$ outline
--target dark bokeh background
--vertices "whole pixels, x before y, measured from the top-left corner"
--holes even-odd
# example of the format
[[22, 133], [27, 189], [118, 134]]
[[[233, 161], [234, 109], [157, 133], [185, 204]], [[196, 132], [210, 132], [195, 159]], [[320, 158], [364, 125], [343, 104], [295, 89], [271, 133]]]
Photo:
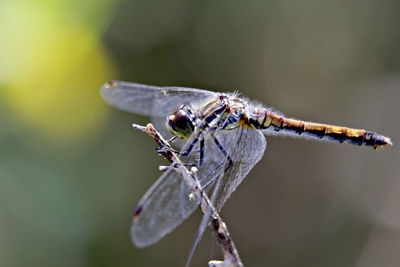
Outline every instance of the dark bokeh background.
[[[160, 85], [180, 85], [219, 91], [240, 91], [245, 95], [297, 118], [373, 130], [391, 137], [395, 146], [374, 152], [370, 148], [269, 136], [265, 155], [228, 202], [222, 212], [246, 266], [398, 266], [400, 262], [400, 180], [399, 162], [400, 68], [399, 1], [186, 1], [180, 0], [82, 1], [36, 1], [18, 0], [0, 2], [0, 266], [183, 266], [191, 246], [200, 218], [198, 213], [156, 245], [140, 250], [133, 247], [129, 237], [130, 220], [138, 200], [159, 175], [156, 166], [167, 163], [155, 154], [151, 138], [130, 128], [132, 122], [144, 124], [150, 119], [118, 111], [108, 106], [100, 99], [99, 86], [108, 80], [116, 79]], [[221, 257], [210, 232], [205, 234], [192, 266], [205, 266], [210, 257]]]

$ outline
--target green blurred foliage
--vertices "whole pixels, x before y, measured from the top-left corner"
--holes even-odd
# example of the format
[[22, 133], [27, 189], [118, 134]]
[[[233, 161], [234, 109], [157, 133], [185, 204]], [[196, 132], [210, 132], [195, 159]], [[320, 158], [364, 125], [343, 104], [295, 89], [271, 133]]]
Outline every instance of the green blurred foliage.
[[[392, 137], [395, 147], [375, 152], [358, 147], [274, 137], [268, 138], [268, 147], [264, 157], [234, 194], [221, 214], [226, 221], [246, 266], [397, 266], [400, 261], [400, 215], [398, 208], [400, 192], [399, 151], [397, 147], [400, 88], [400, 36], [398, 30], [400, 4], [396, 1], [226, 1], [140, 0], [118, 1], [38, 1], [17, 0], [0, 2], [0, 266], [184, 266], [200, 217], [198, 213], [155, 246], [139, 250], [130, 243], [129, 231], [131, 216], [139, 199], [158, 176], [157, 166], [167, 163], [155, 154], [151, 139], [131, 129], [131, 122], [144, 124], [150, 119], [115, 110], [104, 103], [99, 94], [100, 85], [112, 78], [161, 85], [181, 85], [219, 91], [239, 90], [245, 95], [302, 119], [369, 129]], [[205, 266], [211, 254], [220, 257], [211, 235], [206, 234], [194, 259], [193, 266]]]

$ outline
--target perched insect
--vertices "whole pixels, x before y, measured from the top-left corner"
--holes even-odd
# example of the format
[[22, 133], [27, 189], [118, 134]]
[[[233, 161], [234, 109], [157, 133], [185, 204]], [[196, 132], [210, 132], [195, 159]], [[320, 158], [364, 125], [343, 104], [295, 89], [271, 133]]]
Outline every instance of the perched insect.
[[[289, 118], [262, 106], [255, 104], [235, 94], [220, 93], [197, 89], [177, 87], [160, 87], [126, 82], [112, 81], [104, 85], [101, 90], [103, 98], [111, 105], [126, 111], [149, 116], [153, 118], [156, 125], [168, 129], [173, 135], [182, 140], [174, 143], [180, 150], [179, 154], [183, 161], [198, 167], [198, 177], [203, 188], [207, 191], [212, 187], [216, 180], [221, 179], [218, 188], [214, 188], [216, 195], [215, 206], [219, 211], [232, 193], [263, 155], [266, 145], [264, 134], [282, 134], [350, 144], [370, 146], [375, 149], [382, 146], [392, 145], [390, 138], [369, 131], [303, 121]], [[188, 199], [190, 190], [178, 175], [173, 168], [168, 168], [151, 187], [141, 199], [134, 216], [131, 228], [131, 235], [133, 243], [138, 247], [144, 247], [155, 243], [182, 223], [196, 208], [196, 204]]]

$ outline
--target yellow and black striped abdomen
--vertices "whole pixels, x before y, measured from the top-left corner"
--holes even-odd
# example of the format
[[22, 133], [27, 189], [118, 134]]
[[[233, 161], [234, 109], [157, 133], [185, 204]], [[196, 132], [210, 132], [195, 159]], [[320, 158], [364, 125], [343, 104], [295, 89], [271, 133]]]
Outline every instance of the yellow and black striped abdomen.
[[272, 130], [277, 133], [281, 131], [286, 134], [290, 134], [299, 136], [302, 135], [313, 138], [333, 141], [341, 143], [346, 143], [370, 146], [376, 149], [381, 146], [392, 145], [390, 138], [380, 135], [376, 133], [360, 129], [356, 129], [338, 126], [309, 122], [287, 118], [265, 109], [257, 109], [249, 119], [250, 126], [259, 129], [265, 129]]

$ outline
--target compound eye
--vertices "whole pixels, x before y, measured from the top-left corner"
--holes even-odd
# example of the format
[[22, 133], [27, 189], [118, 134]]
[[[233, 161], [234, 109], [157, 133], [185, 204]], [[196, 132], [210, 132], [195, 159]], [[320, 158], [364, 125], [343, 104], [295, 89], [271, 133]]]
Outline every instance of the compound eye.
[[167, 126], [171, 132], [172, 133], [179, 138], [184, 139], [184, 140], [188, 138], [189, 138], [193, 131], [195, 126], [191, 118], [190, 114], [192, 114], [190, 110], [185, 106], [183, 105], [179, 105], [175, 110], [171, 116], [167, 118]]
[[179, 129], [185, 130], [187, 128], [189, 121], [187, 116], [184, 112], [180, 111], [178, 111], [175, 115], [174, 119], [174, 123], [176, 128]]

